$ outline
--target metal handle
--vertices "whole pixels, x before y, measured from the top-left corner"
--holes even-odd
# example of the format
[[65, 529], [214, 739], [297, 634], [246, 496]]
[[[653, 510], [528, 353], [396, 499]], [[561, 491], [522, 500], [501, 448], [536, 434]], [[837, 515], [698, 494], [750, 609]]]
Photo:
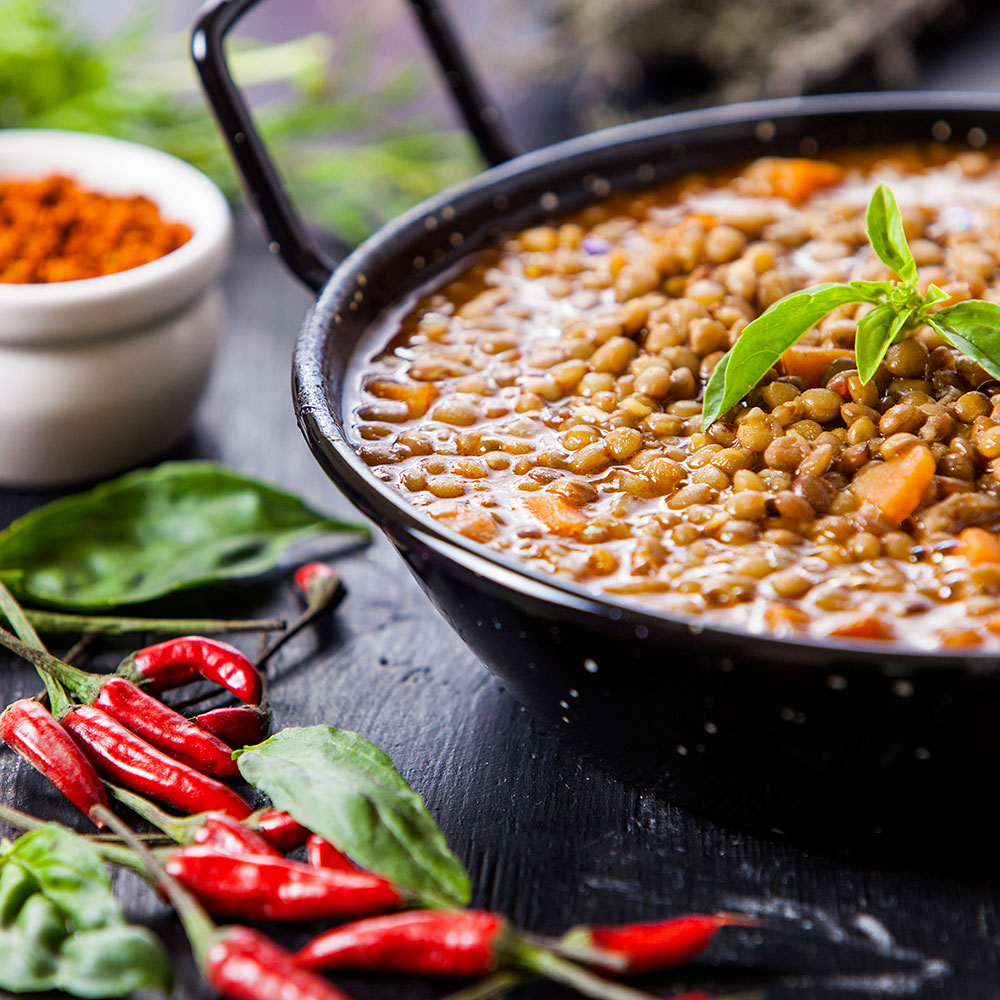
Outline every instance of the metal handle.
[[[338, 242], [335, 258], [326, 254], [309, 234], [293, 204], [279, 172], [261, 138], [248, 105], [232, 77], [223, 44], [230, 29], [258, 0], [210, 0], [197, 14], [191, 42], [192, 55], [205, 93], [240, 172], [250, 206], [261, 218], [271, 241], [270, 246], [296, 276], [316, 292], [325, 285], [337, 261], [351, 250], [347, 245]], [[410, 4], [430, 45], [456, 106], [488, 164], [495, 165], [516, 156], [519, 152], [501, 122], [499, 114], [469, 64], [445, 12], [437, 0], [410, 0]]]

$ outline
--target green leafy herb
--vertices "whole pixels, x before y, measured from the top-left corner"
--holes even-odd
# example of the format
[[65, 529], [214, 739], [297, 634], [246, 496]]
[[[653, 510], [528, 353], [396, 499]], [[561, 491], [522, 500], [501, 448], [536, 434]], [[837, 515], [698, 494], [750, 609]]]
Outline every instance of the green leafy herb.
[[60, 499], [28, 513], [0, 533], [0, 578], [20, 598], [68, 610], [89, 610], [140, 603], [177, 591], [220, 581], [260, 574], [274, 566], [283, 550], [296, 541], [323, 532], [349, 532], [367, 538], [365, 526], [325, 517], [293, 495], [216, 464], [204, 462], [177, 462], [131, 473], [88, 491]]
[[449, 850], [444, 837], [420, 798], [398, 773], [389, 757], [373, 744], [354, 733], [323, 726], [285, 729], [257, 746], [235, 753], [243, 778], [266, 793], [278, 809], [285, 810], [310, 829], [329, 841], [363, 868], [381, 874], [430, 905], [466, 905], [470, 895], [468, 875], [458, 858]]
[[742, 331], [734, 347], [720, 360], [705, 389], [701, 425], [705, 431], [751, 391], [790, 347], [831, 311], [843, 305], [868, 303], [874, 306], [858, 321], [855, 342], [856, 367], [863, 383], [873, 378], [890, 347], [922, 324], [930, 325], [947, 343], [971, 357], [993, 376], [1000, 379], [1000, 305], [975, 299], [935, 311], [950, 296], [932, 283], [922, 296], [919, 291], [917, 267], [905, 237], [902, 218], [893, 194], [885, 184], [880, 184], [872, 196], [866, 218], [869, 239], [878, 258], [898, 276], [901, 281], [858, 281], [824, 284], [790, 294], [772, 305]]
[[45, 825], [5, 846], [0, 854], [0, 987], [16, 993], [60, 990], [80, 997], [99, 998], [124, 996], [138, 989], [151, 989], [168, 995], [174, 983], [170, 965], [162, 945], [146, 928], [126, 924], [111, 891], [111, 883], [96, 850], [82, 838], [56, 825]]

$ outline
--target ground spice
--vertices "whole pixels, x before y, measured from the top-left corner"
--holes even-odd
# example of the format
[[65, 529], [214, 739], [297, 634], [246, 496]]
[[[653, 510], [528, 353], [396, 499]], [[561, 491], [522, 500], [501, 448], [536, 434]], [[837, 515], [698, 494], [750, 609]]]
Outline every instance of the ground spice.
[[38, 180], [0, 180], [0, 282], [23, 284], [56, 282], [94, 277], [130, 269], [164, 256], [187, 242], [192, 234], [186, 225], [164, 221], [156, 204], [145, 196], [115, 197], [84, 189], [68, 176], [53, 176]]

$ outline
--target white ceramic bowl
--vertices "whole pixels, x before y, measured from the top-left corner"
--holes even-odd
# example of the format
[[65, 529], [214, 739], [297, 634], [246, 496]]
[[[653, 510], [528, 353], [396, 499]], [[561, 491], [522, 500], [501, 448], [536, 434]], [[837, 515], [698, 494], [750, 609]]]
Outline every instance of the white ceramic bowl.
[[158, 205], [164, 220], [186, 223], [193, 235], [187, 243], [164, 257], [123, 272], [75, 281], [27, 285], [0, 284], [0, 484], [19, 486], [55, 486], [100, 478], [164, 454], [186, 431], [207, 378], [224, 317], [220, 277], [228, 259], [232, 233], [231, 215], [224, 196], [207, 177], [181, 160], [151, 148], [101, 136], [53, 130], [0, 130], [0, 178], [29, 179], [65, 173], [86, 188], [111, 195], [146, 195]]

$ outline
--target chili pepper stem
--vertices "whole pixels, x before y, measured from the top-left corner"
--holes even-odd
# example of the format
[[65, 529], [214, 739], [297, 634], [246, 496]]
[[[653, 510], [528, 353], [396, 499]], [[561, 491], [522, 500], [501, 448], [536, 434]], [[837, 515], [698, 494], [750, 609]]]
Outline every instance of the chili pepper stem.
[[[0, 580], [0, 613], [12, 626], [22, 642], [43, 654], [47, 655], [46, 649], [34, 628], [25, 616], [24, 611], [4, 583]], [[43, 673], [35, 664], [43, 680], [51, 709], [55, 714], [68, 707], [68, 700], [58, 681], [47, 673]]]
[[624, 973], [628, 968], [628, 959], [620, 953], [601, 948], [588, 943], [580, 936], [571, 936], [571, 931], [561, 938], [554, 938], [523, 931], [518, 931], [519, 938], [526, 943], [551, 952], [562, 957], [581, 964], [597, 966], [606, 971], [614, 973]]
[[[86, 838], [93, 844], [102, 858], [108, 862], [143, 874], [143, 870], [132, 850], [119, 844], [109, 843], [97, 836]], [[11, 807], [0, 804], [0, 820], [21, 831], [29, 831], [48, 826], [54, 826], [72, 833], [76, 832], [63, 824], [52, 821], [45, 821]], [[107, 822], [105, 814], [110, 811], [99, 805], [94, 807], [93, 813], [103, 822]]]
[[209, 813], [201, 813], [186, 817], [177, 816], [166, 812], [144, 797], [106, 781], [105, 786], [112, 797], [123, 804], [175, 842], [184, 844], [191, 842], [194, 833], [204, 822]]
[[[190, 633], [205, 634], [221, 634], [251, 632], [270, 632], [285, 629], [287, 622], [280, 618], [236, 620], [220, 619], [171, 619], [82, 615], [29, 609], [23, 611], [25, 618], [38, 630], [48, 633], [77, 633], [110, 636], [150, 633], [179, 636]], [[14, 624], [7, 615], [7, 620], [10, 625]]]
[[217, 927], [197, 900], [178, 881], [168, 874], [162, 864], [125, 823], [109, 809], [99, 806], [94, 810], [109, 828], [121, 836], [145, 870], [144, 874], [153, 881], [166, 895], [181, 921], [198, 965], [203, 970], [206, 966], [207, 954], [217, 936]]
[[267, 663], [284, 645], [321, 616], [337, 607], [346, 595], [346, 589], [338, 576], [322, 582], [329, 584], [319, 591], [317, 597], [305, 611], [279, 636], [268, 645], [256, 659], [256, 665], [260, 668], [265, 667]]
[[[34, 665], [46, 682], [46, 687], [52, 702], [52, 692], [49, 688], [49, 677], [70, 690], [75, 696], [89, 703], [97, 696], [101, 685], [107, 678], [80, 670], [52, 656], [44, 650], [21, 640], [0, 626], [0, 644]], [[53, 703], [49, 705], [54, 714], [59, 714], [61, 707]]]
[[510, 959], [516, 966], [567, 986], [581, 994], [599, 1000], [654, 1000], [651, 994], [607, 980], [574, 963], [547, 950], [525, 942], [514, 942], [510, 947]]
[[490, 1000], [530, 981], [533, 977], [528, 974], [520, 972], [502, 971], [494, 974], [474, 984], [447, 995], [443, 1000]]

